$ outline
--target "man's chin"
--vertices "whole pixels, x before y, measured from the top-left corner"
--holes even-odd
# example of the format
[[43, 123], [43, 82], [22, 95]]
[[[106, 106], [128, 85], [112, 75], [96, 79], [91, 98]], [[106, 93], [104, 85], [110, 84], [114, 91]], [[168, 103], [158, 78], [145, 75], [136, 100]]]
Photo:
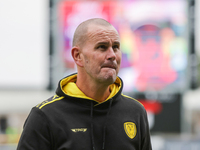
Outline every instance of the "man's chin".
[[116, 75], [105, 75], [103, 78], [104, 82], [106, 82], [108, 84], [113, 84], [114, 83], [116, 79]]
[[117, 70], [111, 69], [109, 70], [104, 71], [106, 72], [101, 72], [101, 75], [99, 77], [101, 78], [98, 78], [102, 81], [100, 82], [104, 82], [108, 84], [111, 84], [115, 82], [117, 76], [116, 71]]

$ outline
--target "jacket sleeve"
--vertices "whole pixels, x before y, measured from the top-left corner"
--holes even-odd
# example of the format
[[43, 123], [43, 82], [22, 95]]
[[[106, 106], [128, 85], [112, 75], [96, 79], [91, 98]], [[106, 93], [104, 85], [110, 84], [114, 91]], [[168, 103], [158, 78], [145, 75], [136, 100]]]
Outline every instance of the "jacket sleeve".
[[142, 142], [142, 150], [152, 150], [152, 148], [150, 136], [149, 124], [148, 123], [147, 115], [146, 110], [144, 116], [143, 121], [144, 129], [145, 133], [144, 131], [145, 134], [143, 135], [145, 135]]
[[33, 108], [30, 113], [28, 117], [25, 122], [23, 131], [20, 138], [18, 145], [17, 150], [51, 150], [51, 143], [52, 145], [50, 131], [48, 121], [42, 111], [37, 108]]

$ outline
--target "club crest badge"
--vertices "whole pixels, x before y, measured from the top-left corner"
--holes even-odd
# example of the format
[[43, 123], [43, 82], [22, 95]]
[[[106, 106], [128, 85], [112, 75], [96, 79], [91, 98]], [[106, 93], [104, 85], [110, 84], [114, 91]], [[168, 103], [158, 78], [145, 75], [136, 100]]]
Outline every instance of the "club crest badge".
[[137, 131], [135, 123], [131, 122], [125, 122], [124, 125], [124, 129], [129, 138], [133, 139], [136, 135]]

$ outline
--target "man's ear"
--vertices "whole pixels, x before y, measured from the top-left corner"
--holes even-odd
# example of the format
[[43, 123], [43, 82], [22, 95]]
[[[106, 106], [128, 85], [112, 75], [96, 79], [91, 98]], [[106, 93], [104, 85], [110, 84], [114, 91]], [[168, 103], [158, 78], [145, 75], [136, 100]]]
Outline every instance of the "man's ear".
[[71, 54], [76, 64], [81, 67], [83, 66], [83, 61], [81, 55], [81, 51], [79, 47], [75, 46], [73, 48], [72, 46]]

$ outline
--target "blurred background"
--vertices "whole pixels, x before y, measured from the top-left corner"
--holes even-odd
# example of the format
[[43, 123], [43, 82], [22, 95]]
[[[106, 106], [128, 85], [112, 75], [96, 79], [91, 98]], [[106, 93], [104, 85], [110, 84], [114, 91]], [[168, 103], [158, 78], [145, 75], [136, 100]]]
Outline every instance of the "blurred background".
[[119, 32], [121, 39], [122, 60], [121, 69], [119, 76], [124, 80], [124, 94], [131, 96], [139, 100], [147, 110], [152, 139], [153, 150], [200, 150], [200, 144], [200, 67], [199, 63], [200, 51], [200, 1], [190, 0], [95, 0], [93, 1], [79, 0], [0, 0], [0, 150], [15, 150], [22, 130], [24, 122], [30, 112], [31, 108], [55, 94], [55, 90], [60, 79], [69, 74], [76, 72], [76, 68], [71, 57], [70, 52], [73, 34], [78, 24], [87, 19], [96, 17], [105, 19], [111, 23]]

